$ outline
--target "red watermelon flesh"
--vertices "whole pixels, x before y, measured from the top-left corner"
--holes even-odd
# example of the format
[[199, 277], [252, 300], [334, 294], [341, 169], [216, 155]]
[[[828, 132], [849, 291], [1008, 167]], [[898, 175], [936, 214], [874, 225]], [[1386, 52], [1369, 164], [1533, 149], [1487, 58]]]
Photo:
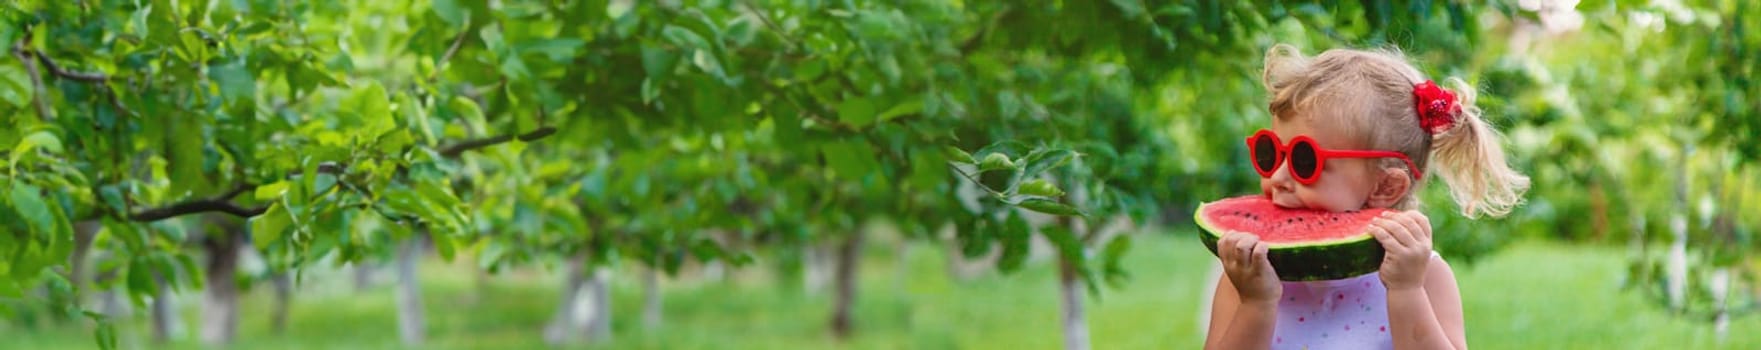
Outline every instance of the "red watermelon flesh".
[[1367, 232], [1368, 224], [1388, 209], [1370, 209], [1347, 212], [1333, 212], [1305, 209], [1291, 209], [1278, 207], [1262, 195], [1229, 198], [1214, 202], [1202, 204], [1195, 214], [1195, 221], [1199, 227], [1201, 239], [1214, 254], [1216, 250], [1216, 243], [1224, 233], [1234, 231], [1254, 234], [1271, 246], [1268, 256], [1281, 279], [1288, 281], [1327, 280], [1347, 278], [1373, 272], [1379, 268], [1383, 253], [1381, 245]]

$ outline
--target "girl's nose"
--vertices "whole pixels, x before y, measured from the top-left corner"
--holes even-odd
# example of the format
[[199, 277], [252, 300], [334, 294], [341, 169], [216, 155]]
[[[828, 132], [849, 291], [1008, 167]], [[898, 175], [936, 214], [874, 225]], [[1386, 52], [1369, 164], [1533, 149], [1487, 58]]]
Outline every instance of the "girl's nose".
[[1280, 162], [1269, 178], [1262, 178], [1261, 184], [1262, 190], [1268, 198], [1278, 195], [1293, 195], [1295, 190], [1296, 182], [1289, 172], [1289, 162]]

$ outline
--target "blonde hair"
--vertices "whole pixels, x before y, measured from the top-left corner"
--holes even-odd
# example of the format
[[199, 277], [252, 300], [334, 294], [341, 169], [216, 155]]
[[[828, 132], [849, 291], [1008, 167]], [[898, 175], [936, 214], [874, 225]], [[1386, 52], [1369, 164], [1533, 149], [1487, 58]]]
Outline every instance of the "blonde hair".
[[[1290, 118], [1298, 113], [1329, 112], [1346, 120], [1341, 120], [1350, 137], [1362, 140], [1373, 149], [1392, 150], [1406, 154], [1419, 169], [1429, 169], [1429, 162], [1434, 159], [1440, 164], [1438, 171], [1425, 170], [1420, 174], [1435, 174], [1442, 178], [1463, 215], [1472, 218], [1481, 215], [1504, 216], [1523, 201], [1523, 193], [1529, 188], [1529, 178], [1509, 168], [1499, 141], [1499, 134], [1484, 121], [1481, 109], [1475, 106], [1476, 91], [1461, 79], [1451, 77], [1445, 82], [1461, 104], [1461, 114], [1451, 129], [1433, 135], [1420, 127], [1414, 95], [1414, 86], [1428, 80], [1400, 52], [1392, 49], [1376, 50], [1332, 49], [1311, 58], [1289, 45], [1277, 44], [1267, 51], [1262, 81], [1270, 96], [1269, 110], [1279, 121]], [[1412, 210], [1418, 206], [1417, 191], [1426, 181], [1419, 177], [1409, 192], [1394, 207]], [[1381, 167], [1404, 167], [1404, 163], [1395, 159], [1385, 159]]]

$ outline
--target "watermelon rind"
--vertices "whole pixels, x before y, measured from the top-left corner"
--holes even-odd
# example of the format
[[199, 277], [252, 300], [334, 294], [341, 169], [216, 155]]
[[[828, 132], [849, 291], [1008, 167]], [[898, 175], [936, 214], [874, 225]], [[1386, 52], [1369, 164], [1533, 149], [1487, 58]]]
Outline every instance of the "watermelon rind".
[[[1367, 230], [1360, 234], [1327, 240], [1269, 244], [1268, 258], [1281, 281], [1311, 281], [1336, 280], [1360, 276], [1378, 271], [1386, 250]], [[1205, 207], [1215, 202], [1204, 202], [1198, 207], [1194, 215], [1201, 240], [1213, 254], [1217, 253], [1217, 244], [1224, 232], [1211, 226], [1204, 217]]]

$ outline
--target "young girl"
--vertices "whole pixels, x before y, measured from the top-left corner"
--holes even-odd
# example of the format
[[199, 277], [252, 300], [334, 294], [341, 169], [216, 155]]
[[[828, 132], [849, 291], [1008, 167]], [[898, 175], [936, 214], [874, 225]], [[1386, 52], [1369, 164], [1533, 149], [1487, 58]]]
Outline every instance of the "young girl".
[[[1466, 349], [1460, 296], [1451, 267], [1431, 249], [1432, 229], [1425, 214], [1415, 211], [1417, 190], [1432, 173], [1442, 178], [1465, 217], [1505, 215], [1520, 202], [1529, 180], [1507, 167], [1496, 132], [1486, 125], [1474, 103], [1474, 91], [1459, 79], [1449, 79], [1455, 89], [1439, 88], [1397, 52], [1335, 49], [1309, 59], [1289, 45], [1277, 45], [1267, 52], [1262, 80], [1271, 97], [1272, 126], [1248, 140], [1254, 166], [1262, 174], [1261, 189], [1279, 207], [1348, 211], [1370, 208], [1401, 209], [1383, 216], [1368, 229], [1387, 251], [1378, 272], [1336, 281], [1280, 282], [1267, 259], [1267, 245], [1251, 234], [1229, 233], [1217, 245], [1224, 273], [1216, 288], [1206, 343], [1206, 349]], [[1331, 150], [1394, 151], [1374, 158], [1340, 157]]]

